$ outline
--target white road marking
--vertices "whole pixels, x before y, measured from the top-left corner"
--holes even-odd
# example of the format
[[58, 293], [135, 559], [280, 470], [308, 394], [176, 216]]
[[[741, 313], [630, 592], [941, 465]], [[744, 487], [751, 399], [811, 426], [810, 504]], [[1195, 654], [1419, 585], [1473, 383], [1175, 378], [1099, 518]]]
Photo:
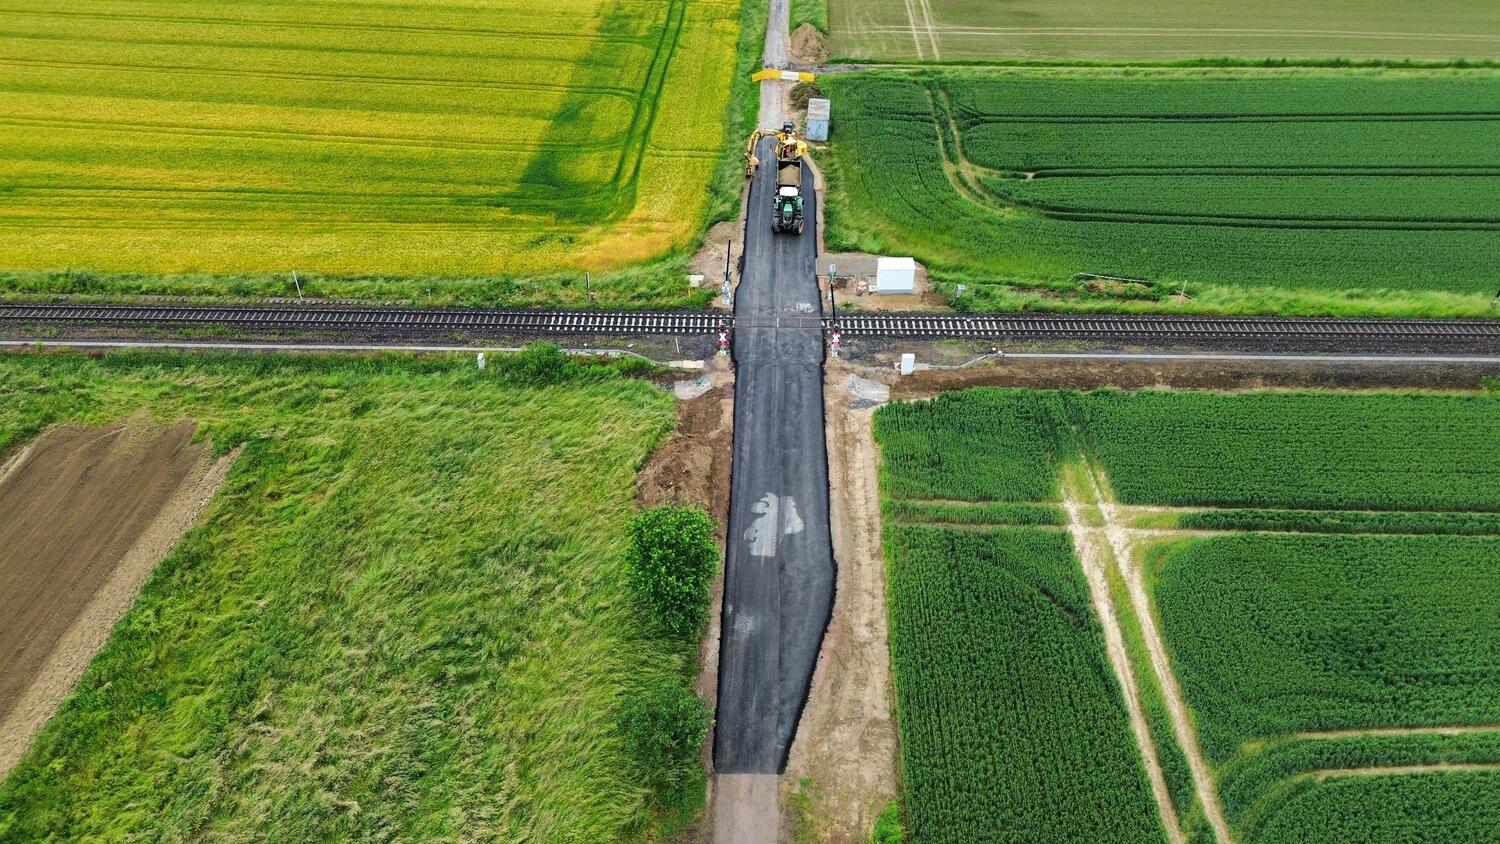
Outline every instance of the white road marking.
[[766, 493], [753, 507], [753, 511], [760, 514], [744, 532], [744, 539], [750, 543], [750, 554], [759, 557], [775, 557], [780, 537], [802, 532], [805, 526], [798, 513], [794, 498], [790, 496], [779, 496], [773, 493]]

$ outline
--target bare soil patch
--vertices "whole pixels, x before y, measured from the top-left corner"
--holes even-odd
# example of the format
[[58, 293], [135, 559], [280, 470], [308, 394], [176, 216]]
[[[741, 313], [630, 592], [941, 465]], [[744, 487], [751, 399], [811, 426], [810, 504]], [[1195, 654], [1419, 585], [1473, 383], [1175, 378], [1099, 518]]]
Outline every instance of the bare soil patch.
[[715, 785], [717, 797], [714, 804], [713, 841], [717, 844], [761, 844], [777, 841], [777, 774], [727, 774], [717, 776]]
[[[721, 288], [725, 277], [726, 257], [728, 261], [731, 289], [736, 288], [740, 280], [740, 267], [743, 255], [745, 224], [743, 209], [740, 218], [715, 224], [709, 230], [701, 247], [689, 262], [690, 273], [704, 276], [703, 286], [716, 290]], [[725, 307], [721, 296], [714, 299], [714, 307]]]
[[212, 462], [208, 445], [190, 443], [197, 424], [184, 420], [165, 427], [136, 416], [98, 429], [66, 425], [48, 430], [14, 459], [0, 478], [0, 610], [0, 776], [9, 771], [72, 687], [153, 569], [194, 522], [222, 482], [236, 454]]
[[[830, 516], [837, 571], [833, 612], [782, 783], [782, 807], [795, 810], [803, 802], [813, 823], [803, 823], [804, 836], [822, 842], [863, 842], [880, 811], [896, 795], [897, 733], [893, 715], [884, 571], [877, 476], [878, 454], [871, 425], [877, 403], [864, 392], [849, 390], [850, 371], [833, 360], [827, 366], [824, 389], [830, 483]], [[790, 816], [783, 819], [784, 829], [797, 822]]]
[[700, 507], [708, 511], [718, 523], [721, 541], [727, 523], [732, 436], [734, 375], [725, 358], [715, 355], [700, 376], [712, 380], [713, 387], [698, 397], [677, 402], [677, 428], [670, 438], [655, 450], [637, 476], [637, 502], [646, 507], [667, 503]]
[[794, 63], [803, 64], [819, 64], [827, 60], [830, 56], [828, 36], [809, 23], [802, 23], [791, 35], [789, 56]]
[[[670, 438], [656, 449], [637, 475], [637, 501], [643, 508], [667, 503], [704, 508], [716, 521], [722, 557], [727, 526], [731, 467], [734, 374], [726, 359], [716, 356], [711, 359], [700, 377], [712, 379], [713, 387], [698, 397], [677, 402], [678, 425]], [[724, 579], [721, 571], [712, 584], [709, 624], [699, 647], [699, 672], [694, 688], [710, 708], [716, 707], [720, 628]], [[674, 837], [675, 844], [705, 844], [713, 839], [720, 778], [711, 778], [704, 821]], [[712, 733], [702, 747], [701, 758], [705, 769], [712, 771]]]

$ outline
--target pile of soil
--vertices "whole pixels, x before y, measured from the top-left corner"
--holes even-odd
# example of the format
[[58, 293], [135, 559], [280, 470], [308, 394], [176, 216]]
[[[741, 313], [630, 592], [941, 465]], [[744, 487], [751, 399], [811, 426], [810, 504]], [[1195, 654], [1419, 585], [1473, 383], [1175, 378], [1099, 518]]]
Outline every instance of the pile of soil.
[[828, 60], [829, 54], [828, 36], [809, 23], [802, 23], [791, 35], [789, 55], [793, 61], [802, 64], [818, 64]]

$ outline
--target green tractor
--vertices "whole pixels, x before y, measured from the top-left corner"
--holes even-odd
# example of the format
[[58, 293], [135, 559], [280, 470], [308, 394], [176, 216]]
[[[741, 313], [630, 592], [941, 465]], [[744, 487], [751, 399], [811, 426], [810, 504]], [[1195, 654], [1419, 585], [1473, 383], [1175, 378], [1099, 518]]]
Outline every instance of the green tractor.
[[804, 200], [801, 194], [803, 156], [807, 153], [806, 144], [796, 137], [793, 124], [787, 122], [779, 134], [776, 148], [777, 160], [777, 191], [773, 206], [772, 231], [776, 233], [791, 233], [799, 235], [804, 231]]

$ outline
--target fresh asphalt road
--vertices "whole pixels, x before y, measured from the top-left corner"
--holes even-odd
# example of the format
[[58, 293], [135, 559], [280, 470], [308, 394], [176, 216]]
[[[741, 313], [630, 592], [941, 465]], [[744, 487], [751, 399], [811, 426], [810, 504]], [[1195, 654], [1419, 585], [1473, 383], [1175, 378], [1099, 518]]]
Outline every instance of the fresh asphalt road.
[[[823, 336], [817, 321], [821, 303], [814, 273], [816, 218], [811, 175], [804, 171], [807, 225], [803, 235], [772, 234], [770, 224], [775, 167], [762, 165], [754, 177], [749, 198], [744, 271], [736, 294], [734, 350], [736, 369], [734, 437], [714, 764], [718, 773], [778, 773], [784, 768], [831, 608], [834, 576], [829, 518], [828, 481], [822, 393]], [[760, 144], [757, 154], [761, 162], [774, 162], [773, 140]]]

